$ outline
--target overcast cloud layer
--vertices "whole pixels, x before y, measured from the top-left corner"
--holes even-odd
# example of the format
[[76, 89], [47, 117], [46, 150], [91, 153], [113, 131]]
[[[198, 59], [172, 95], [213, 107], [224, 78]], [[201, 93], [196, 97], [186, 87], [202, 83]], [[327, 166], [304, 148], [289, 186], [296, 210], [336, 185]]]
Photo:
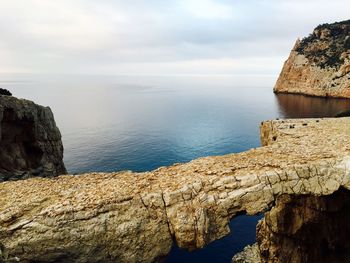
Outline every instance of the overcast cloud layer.
[[314, 27], [321, 23], [329, 23], [349, 19], [350, 7], [350, 0], [189, 0], [40, 0], [0, 0], [0, 73], [21, 72], [120, 74], [274, 74], [278, 73], [296, 39], [308, 35]]

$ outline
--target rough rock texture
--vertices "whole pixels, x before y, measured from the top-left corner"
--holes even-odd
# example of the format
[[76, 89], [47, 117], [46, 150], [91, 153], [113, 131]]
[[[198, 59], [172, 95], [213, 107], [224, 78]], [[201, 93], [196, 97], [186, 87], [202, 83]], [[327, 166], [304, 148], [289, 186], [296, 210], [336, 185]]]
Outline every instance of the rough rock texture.
[[257, 263], [261, 262], [261, 258], [259, 248], [257, 244], [253, 244], [253, 245], [245, 247], [243, 251], [235, 255], [232, 259], [232, 263]]
[[153, 172], [139, 173], [124, 172], [118, 173], [93, 173], [76, 176], [60, 176], [56, 178], [34, 178], [22, 181], [5, 182], [0, 184], [0, 243], [4, 246], [2, 250], [8, 261], [15, 258], [22, 262], [136, 262], [151, 262], [168, 253], [175, 239], [179, 247], [191, 249], [200, 248], [212, 241], [229, 233], [228, 221], [240, 212], [254, 214], [266, 211], [274, 205], [278, 197], [287, 194], [323, 196], [332, 194], [340, 188], [350, 189], [350, 118], [338, 118], [336, 119], [315, 119], [268, 121], [261, 124], [261, 136], [263, 147], [236, 154], [198, 159], [188, 163], [159, 168]]
[[53, 115], [50, 108], [37, 105], [30, 101], [19, 99], [13, 97], [0, 95], [0, 181], [12, 180], [25, 178], [33, 176], [55, 176], [67, 173], [63, 161], [63, 149], [60, 132], [56, 126]]
[[304, 263], [310, 262], [329, 263], [350, 262], [350, 242], [349, 238], [350, 228], [350, 191], [341, 189], [331, 195], [318, 197], [306, 195], [307, 196], [284, 195], [277, 198], [276, 206], [265, 214], [265, 219], [258, 224], [257, 231], [257, 241], [259, 245], [262, 260], [254, 262], [285, 263], [293, 263], [297, 262]]
[[318, 26], [309, 37], [304, 38], [302, 41], [298, 40], [292, 50], [288, 59], [285, 63], [275, 86], [274, 91], [278, 93], [296, 93], [310, 95], [314, 96], [350, 98], [350, 20], [332, 24], [326, 24]]

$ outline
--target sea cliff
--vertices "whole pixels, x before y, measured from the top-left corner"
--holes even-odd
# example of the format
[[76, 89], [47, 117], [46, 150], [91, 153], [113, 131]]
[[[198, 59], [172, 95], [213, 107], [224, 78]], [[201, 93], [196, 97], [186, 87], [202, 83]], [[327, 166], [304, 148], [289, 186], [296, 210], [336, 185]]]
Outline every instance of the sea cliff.
[[56, 176], [67, 173], [63, 161], [63, 147], [60, 132], [56, 125], [53, 114], [50, 108], [41, 106], [27, 100], [17, 98], [10, 96], [0, 95], [0, 181], [14, 180], [27, 178], [35, 176], [48, 177]]
[[288, 59], [285, 63], [274, 88], [275, 93], [292, 93], [309, 95], [314, 96], [329, 97], [350, 98], [350, 20], [329, 24], [324, 24], [319, 26], [307, 37], [301, 40], [297, 40], [290, 54]]

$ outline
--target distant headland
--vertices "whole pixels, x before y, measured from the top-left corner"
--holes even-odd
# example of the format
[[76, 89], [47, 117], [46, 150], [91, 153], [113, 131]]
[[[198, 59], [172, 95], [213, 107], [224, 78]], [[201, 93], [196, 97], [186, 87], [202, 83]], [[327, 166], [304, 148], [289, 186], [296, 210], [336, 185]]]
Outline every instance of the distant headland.
[[274, 89], [275, 93], [290, 93], [303, 94], [312, 96], [329, 97], [350, 98], [350, 20], [329, 24], [323, 24], [316, 27], [312, 33], [307, 37], [301, 40], [298, 39], [288, 58], [283, 67]]

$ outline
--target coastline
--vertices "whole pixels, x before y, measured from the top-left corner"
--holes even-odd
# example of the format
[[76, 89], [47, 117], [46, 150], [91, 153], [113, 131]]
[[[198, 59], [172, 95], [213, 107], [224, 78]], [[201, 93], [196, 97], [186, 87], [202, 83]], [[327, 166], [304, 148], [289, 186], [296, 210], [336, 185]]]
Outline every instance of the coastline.
[[[349, 168], [348, 163], [350, 149], [346, 146], [350, 139], [348, 132], [350, 117], [339, 119], [312, 119], [267, 121], [261, 125], [261, 142], [265, 146], [240, 153], [223, 156], [199, 158], [188, 163], [159, 168], [155, 171], [138, 174], [130, 172], [110, 173], [94, 173], [72, 176], [61, 176], [51, 179], [37, 178], [0, 184], [2, 210], [7, 212], [0, 217], [3, 228], [1, 241], [10, 257], [17, 257], [24, 260], [40, 259], [48, 261], [68, 256], [84, 262], [94, 250], [94, 258], [89, 258], [90, 263], [100, 260], [118, 260], [122, 262], [151, 262], [155, 259], [168, 253], [175, 239], [179, 247], [190, 249], [200, 248], [211, 242], [228, 234], [228, 220], [241, 213], [254, 214], [270, 210], [274, 205], [278, 196], [311, 194], [317, 196], [328, 195], [338, 190], [340, 186], [350, 188]], [[96, 249], [104, 244], [101, 250]]]

